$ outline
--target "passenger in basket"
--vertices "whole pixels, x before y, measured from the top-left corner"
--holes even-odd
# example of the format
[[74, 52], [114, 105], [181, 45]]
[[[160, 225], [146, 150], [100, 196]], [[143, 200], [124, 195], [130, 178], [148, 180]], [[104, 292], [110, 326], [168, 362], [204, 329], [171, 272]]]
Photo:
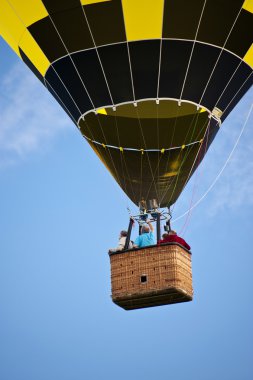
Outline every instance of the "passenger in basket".
[[154, 234], [153, 232], [154, 230], [152, 225], [150, 221], [148, 220], [147, 219], [147, 224], [143, 225], [141, 235], [139, 235], [136, 239], [134, 243], [134, 248], [139, 248], [148, 246], [156, 244], [155, 243]]
[[[116, 248], [113, 248], [109, 249], [110, 254], [111, 253], [123, 250], [125, 246], [127, 235], [127, 231], [123, 230], [120, 233], [118, 245]], [[133, 248], [133, 244], [130, 240], [128, 249], [132, 249]]]
[[187, 249], [190, 250], [191, 248], [183, 238], [179, 237], [175, 231], [172, 230], [165, 234], [162, 235], [163, 239], [158, 242], [158, 244], [165, 243], [174, 242], [178, 243]]

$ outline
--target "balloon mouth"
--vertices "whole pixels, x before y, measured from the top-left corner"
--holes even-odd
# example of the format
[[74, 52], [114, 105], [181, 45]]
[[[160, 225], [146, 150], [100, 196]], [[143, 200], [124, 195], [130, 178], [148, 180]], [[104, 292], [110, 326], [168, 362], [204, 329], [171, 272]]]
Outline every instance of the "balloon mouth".
[[[200, 143], [203, 136], [203, 132], [210, 118], [214, 118], [211, 111], [201, 105], [189, 101], [173, 99], [144, 99], [135, 103], [131, 102], [125, 103], [112, 107], [104, 107], [88, 112], [84, 117], [79, 119], [78, 126], [82, 134], [90, 143], [102, 146], [104, 148], [117, 149], [122, 152], [128, 150], [134, 152], [159, 152], [164, 153], [170, 150], [180, 150], [192, 145]], [[188, 130], [192, 126], [192, 131]], [[172, 132], [177, 129], [177, 133]]]
[[203, 158], [220, 126], [219, 121], [208, 109], [194, 103], [183, 100], [179, 103], [178, 99], [146, 99], [133, 103], [126, 103], [111, 107], [100, 107], [96, 112], [92, 111], [86, 114], [84, 119], [79, 119], [79, 127], [81, 132], [93, 149], [121, 187], [132, 201], [137, 205], [141, 198], [146, 200], [154, 198], [158, 200], [160, 207], [164, 207], [175, 203], [185, 185]]
[[[100, 108], [95, 111], [96, 114], [101, 114], [111, 116], [123, 117], [136, 118], [136, 108], [138, 108], [138, 116], [143, 119], [152, 118], [169, 118], [187, 115], [192, 114], [196, 112], [196, 105], [190, 102], [184, 102], [180, 104], [174, 100], [162, 99], [154, 103], [154, 102], [150, 100], [142, 100], [137, 102], [131, 103], [124, 103], [117, 106], [111, 107]], [[197, 106], [197, 113], [208, 112], [210, 115], [210, 111], [203, 107]]]
[[[166, 118], [164, 119], [206, 112], [211, 116], [213, 112], [204, 106], [194, 102], [190, 101], [171, 98], [161, 98], [159, 99], [143, 99], [133, 102], [133, 101], [121, 103], [113, 106], [106, 106], [91, 110], [79, 117], [77, 124], [80, 125], [83, 119], [87, 118], [87, 116], [91, 114], [112, 116], [119, 117], [136, 118], [136, 115], [142, 119], [155, 118], [161, 119]], [[217, 113], [212, 116], [218, 117], [218, 113]]]

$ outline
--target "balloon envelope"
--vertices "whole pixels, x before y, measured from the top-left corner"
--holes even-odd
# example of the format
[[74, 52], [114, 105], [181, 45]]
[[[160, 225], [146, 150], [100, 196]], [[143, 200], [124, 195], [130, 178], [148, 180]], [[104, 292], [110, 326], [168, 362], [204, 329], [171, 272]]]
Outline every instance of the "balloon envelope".
[[253, 0], [247, 0], [89, 0], [0, 0], [0, 33], [63, 107], [96, 153], [131, 200], [137, 204], [142, 199], [157, 199], [161, 206], [171, 205], [176, 201], [191, 176], [201, 161], [225, 118], [252, 84], [253, 48]]

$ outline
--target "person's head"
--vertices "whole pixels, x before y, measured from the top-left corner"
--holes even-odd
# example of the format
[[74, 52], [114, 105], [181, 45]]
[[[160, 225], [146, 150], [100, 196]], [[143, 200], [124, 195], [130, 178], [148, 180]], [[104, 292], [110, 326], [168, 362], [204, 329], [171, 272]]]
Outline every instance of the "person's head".
[[120, 230], [120, 237], [127, 237], [127, 231], [126, 230], [122, 230], [121, 232]]
[[166, 232], [167, 233], [163, 233], [162, 238], [164, 239], [170, 235]]
[[150, 227], [146, 224], [145, 223], [142, 227], [141, 233], [143, 234], [144, 233], [149, 233], [150, 231]]
[[174, 230], [170, 230], [169, 233], [169, 235], [177, 235], [177, 234]]

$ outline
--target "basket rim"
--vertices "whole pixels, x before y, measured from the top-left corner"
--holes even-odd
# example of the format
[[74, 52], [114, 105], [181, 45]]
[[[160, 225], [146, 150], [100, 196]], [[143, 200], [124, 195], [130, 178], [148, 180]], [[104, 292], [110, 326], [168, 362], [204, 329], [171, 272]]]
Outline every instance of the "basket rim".
[[116, 254], [120, 254], [125, 253], [138, 251], [146, 249], [163, 247], [164, 246], [178, 246], [188, 253], [191, 254], [192, 254], [191, 251], [187, 249], [187, 248], [176, 242], [170, 242], [166, 243], [162, 243], [153, 245], [145, 246], [146, 247], [133, 248], [126, 250], [121, 250], [114, 252], [108, 252], [108, 255], [111, 256], [112, 256]]

